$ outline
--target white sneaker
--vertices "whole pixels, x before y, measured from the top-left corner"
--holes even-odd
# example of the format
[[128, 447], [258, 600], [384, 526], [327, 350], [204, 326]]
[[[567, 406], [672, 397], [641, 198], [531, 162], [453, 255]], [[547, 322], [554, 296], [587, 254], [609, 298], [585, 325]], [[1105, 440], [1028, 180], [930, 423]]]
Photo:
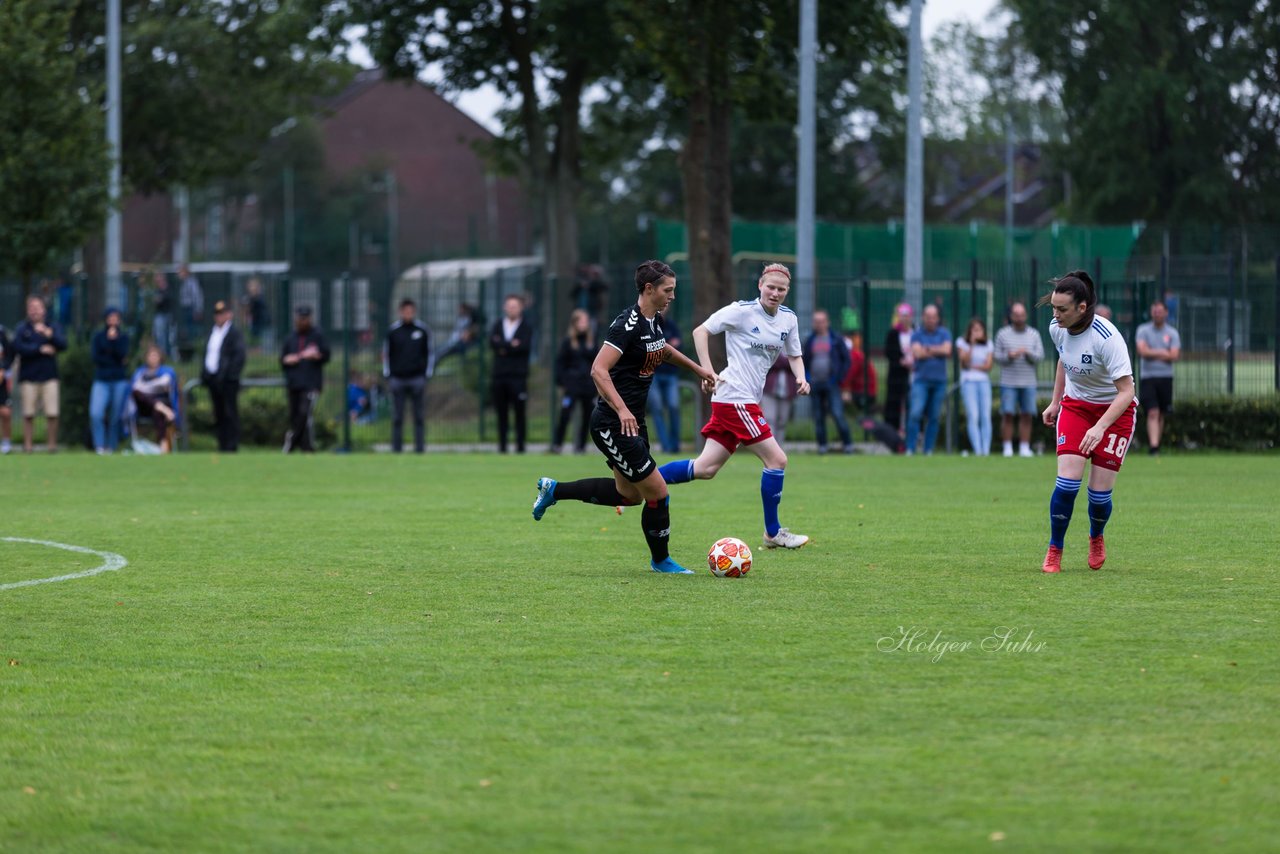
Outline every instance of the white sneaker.
[[776, 535], [771, 537], [765, 533], [763, 540], [763, 547], [767, 549], [779, 548], [796, 549], [803, 547], [811, 539], [806, 535], [794, 534], [784, 527], [779, 529]]
[[1002, 451], [1004, 457], [1013, 457], [1014, 453], [1012, 443], [1008, 442], [1004, 442]]
[[1019, 451], [1019, 457], [1029, 458], [1034, 456], [1034, 454], [1030, 447], [1026, 446], [1022, 446]]

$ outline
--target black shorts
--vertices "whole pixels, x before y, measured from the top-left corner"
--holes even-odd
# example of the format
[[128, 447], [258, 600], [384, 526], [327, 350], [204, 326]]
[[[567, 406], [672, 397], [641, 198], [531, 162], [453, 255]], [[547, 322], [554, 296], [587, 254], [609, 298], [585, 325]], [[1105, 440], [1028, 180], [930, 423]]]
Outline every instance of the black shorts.
[[4, 377], [2, 371], [0, 371], [0, 408], [8, 407], [10, 403], [10, 397], [8, 383]]
[[656, 463], [650, 453], [647, 427], [641, 423], [638, 436], [623, 436], [619, 422], [604, 415], [597, 409], [593, 411], [590, 423], [590, 431], [594, 444], [605, 456], [609, 468], [621, 473], [629, 482], [636, 483], [643, 481], [655, 470]]
[[1157, 410], [1162, 413], [1167, 413], [1172, 410], [1173, 394], [1173, 377], [1156, 377], [1154, 378], [1143, 378], [1140, 385], [1139, 398], [1141, 407], [1148, 411]]

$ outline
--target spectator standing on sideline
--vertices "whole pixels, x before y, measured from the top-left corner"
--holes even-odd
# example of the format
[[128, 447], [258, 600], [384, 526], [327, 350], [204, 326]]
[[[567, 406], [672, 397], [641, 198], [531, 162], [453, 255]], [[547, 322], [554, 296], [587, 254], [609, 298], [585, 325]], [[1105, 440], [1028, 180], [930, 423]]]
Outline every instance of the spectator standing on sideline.
[[197, 326], [203, 321], [204, 303], [204, 293], [199, 281], [185, 263], [178, 267], [179, 295], [179, 304], [181, 315], [181, 324], [179, 345], [190, 348], [196, 334]]
[[904, 424], [904, 407], [908, 399], [914, 366], [914, 359], [911, 348], [911, 335], [914, 327], [912, 306], [904, 302], [896, 307], [892, 325], [886, 336], [884, 349], [888, 364], [886, 383], [885, 420], [887, 424], [900, 432]]
[[939, 416], [947, 385], [947, 362], [952, 352], [952, 336], [948, 329], [940, 323], [940, 311], [937, 305], [931, 304], [922, 309], [922, 327], [911, 334], [911, 349], [916, 368], [912, 383], [906, 440], [906, 452], [909, 456], [915, 452], [917, 438], [923, 421], [924, 425], [923, 454], [932, 455], [939, 426]]
[[10, 370], [14, 355], [7, 329], [0, 324], [0, 454], [7, 454], [11, 452], [11, 424], [12, 414], [11, 399]]
[[956, 343], [960, 355], [961, 373], [961, 392], [966, 412], [968, 438], [976, 456], [989, 456], [992, 440], [991, 406], [992, 402], [992, 392], [989, 373], [993, 362], [993, 348], [988, 339], [985, 323], [977, 316], [970, 321], [965, 333]]
[[169, 436], [169, 427], [179, 422], [179, 383], [177, 375], [173, 368], [164, 364], [164, 354], [160, 347], [153, 343], [147, 348], [144, 358], [144, 364], [135, 371], [130, 382], [131, 400], [137, 414], [152, 420], [157, 443], [161, 453], [169, 453], [172, 449]]
[[459, 304], [458, 311], [448, 340], [445, 347], [434, 360], [437, 364], [450, 356], [456, 355], [461, 356], [476, 342], [480, 333], [480, 316], [477, 308], [464, 302]]
[[431, 365], [430, 333], [426, 326], [416, 319], [416, 304], [412, 299], [404, 298], [399, 305], [399, 320], [391, 326], [386, 336], [383, 353], [384, 377], [388, 378], [393, 405], [392, 448], [395, 453], [403, 452], [403, 429], [406, 401], [411, 405], [414, 428], [414, 453], [425, 453], [425, 388]]
[[1026, 305], [1015, 301], [1009, 308], [1009, 323], [998, 331], [995, 339], [994, 361], [1001, 366], [1001, 415], [1003, 456], [1012, 457], [1014, 452], [1012, 441], [1014, 417], [1018, 417], [1018, 431], [1020, 444], [1019, 457], [1033, 457], [1030, 445], [1032, 415], [1036, 410], [1036, 365], [1045, 358], [1040, 331], [1028, 326]]
[[162, 271], [156, 270], [151, 272], [152, 328], [152, 338], [160, 347], [165, 356], [172, 356], [174, 345], [174, 299], [169, 287], [167, 278]]
[[[674, 363], [664, 361], [655, 368], [653, 380], [650, 386], [648, 406], [653, 413], [662, 450], [667, 453], [679, 452], [681, 426], [680, 421], [680, 397], [678, 369]], [[670, 303], [662, 312], [666, 341], [678, 351], [682, 343], [680, 330], [671, 316]]]
[[590, 314], [586, 309], [578, 308], [571, 311], [569, 327], [558, 351], [555, 364], [555, 381], [561, 390], [561, 408], [551, 448], [553, 453], [560, 453], [575, 408], [582, 409], [573, 451], [580, 454], [585, 452], [587, 433], [592, 410], [595, 406], [597, 393], [591, 374], [591, 368], [596, 356], [597, 347]]
[[490, 332], [490, 346], [494, 355], [492, 370], [491, 393], [497, 419], [499, 452], [506, 453], [508, 449], [509, 418], [514, 412], [516, 452], [524, 453], [526, 448], [528, 379], [533, 328], [524, 318], [524, 299], [519, 295], [511, 294], [505, 297], [503, 304], [504, 317], [495, 322]]
[[296, 308], [294, 332], [284, 342], [280, 360], [285, 376], [289, 407], [289, 426], [284, 439], [283, 452], [289, 453], [295, 450], [307, 453], [314, 452], [313, 411], [323, 386], [323, 369], [330, 359], [330, 348], [322, 333], [313, 327], [311, 306], [303, 305]]
[[33, 295], [26, 301], [27, 317], [15, 330], [13, 349], [21, 361], [18, 372], [18, 383], [23, 416], [23, 440], [24, 452], [31, 453], [33, 449], [33, 432], [36, 409], [42, 410], [46, 420], [47, 446], [50, 452], [56, 452], [60, 396], [57, 353], [67, 350], [67, 343], [62, 329], [57, 323], [50, 325], [45, 322], [47, 309], [43, 299]]
[[867, 360], [863, 348], [862, 335], [856, 330], [848, 333], [844, 340], [849, 349], [850, 359], [849, 368], [841, 384], [842, 400], [846, 403], [853, 403], [865, 415], [874, 408], [877, 394], [877, 375], [874, 365]]
[[129, 337], [121, 327], [121, 314], [118, 308], [108, 307], [104, 313], [104, 327], [96, 331], [91, 340], [91, 355], [94, 366], [94, 377], [91, 389], [89, 412], [94, 449], [100, 455], [114, 453], [118, 447], [122, 414], [129, 391], [127, 364], [129, 353]]
[[1172, 410], [1174, 374], [1173, 364], [1180, 358], [1181, 345], [1179, 332], [1168, 321], [1168, 311], [1164, 301], [1157, 300], [1150, 307], [1150, 322], [1140, 325], [1136, 332], [1136, 346], [1140, 361], [1139, 397], [1142, 408], [1146, 410], [1146, 418], [1149, 454], [1158, 456], [1165, 415]]
[[841, 440], [844, 453], [849, 454], [853, 451], [851, 435], [844, 413], [840, 385], [849, 369], [850, 362], [848, 350], [842, 336], [832, 331], [828, 312], [820, 309], [814, 312], [812, 319], [812, 331], [806, 340], [803, 349], [803, 358], [812, 401], [812, 410], [818, 454], [826, 454], [828, 450], [826, 420], [829, 414], [835, 424]]
[[787, 356], [780, 352], [766, 374], [764, 392], [761, 401], [762, 413], [780, 444], [786, 441], [786, 427], [789, 421], [798, 387], [795, 378], [792, 374]]
[[205, 349], [202, 380], [210, 392], [219, 450], [226, 452], [237, 452], [240, 435], [240, 423], [238, 407], [240, 380], [246, 357], [244, 336], [233, 324], [233, 312], [227, 303], [221, 300], [214, 303], [214, 324]]
[[274, 336], [270, 336], [270, 314], [267, 302], [264, 296], [261, 280], [256, 276], [247, 280], [245, 293], [242, 299], [242, 310], [245, 324], [249, 332], [249, 340], [257, 347], [269, 348], [273, 346]]
[[1108, 320], [1112, 320], [1113, 314], [1112, 310], [1109, 305], [1100, 303], [1095, 308], [1095, 316]]

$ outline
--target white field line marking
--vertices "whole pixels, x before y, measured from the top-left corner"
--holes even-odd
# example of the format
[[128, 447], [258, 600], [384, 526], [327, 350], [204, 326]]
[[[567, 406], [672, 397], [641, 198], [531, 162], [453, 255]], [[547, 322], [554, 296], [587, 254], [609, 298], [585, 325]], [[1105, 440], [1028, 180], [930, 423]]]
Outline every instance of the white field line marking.
[[4, 590], [63, 581], [92, 576], [103, 572], [119, 570], [129, 564], [123, 556], [111, 552], [99, 551], [78, 546], [42, 540], [12, 537], [2, 537], [0, 541], [41, 545], [79, 553], [95, 555], [103, 559], [104, 563], [97, 567], [82, 571], [54, 577], [0, 584], [0, 590]]

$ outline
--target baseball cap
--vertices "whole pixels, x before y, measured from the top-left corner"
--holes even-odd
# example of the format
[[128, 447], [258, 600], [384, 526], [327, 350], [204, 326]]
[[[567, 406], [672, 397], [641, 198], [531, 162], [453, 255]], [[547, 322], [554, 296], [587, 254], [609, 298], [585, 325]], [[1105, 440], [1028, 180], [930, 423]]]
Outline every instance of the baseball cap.
[[311, 317], [313, 313], [312, 307], [308, 305], [300, 305], [295, 310], [296, 315], [299, 317]]

